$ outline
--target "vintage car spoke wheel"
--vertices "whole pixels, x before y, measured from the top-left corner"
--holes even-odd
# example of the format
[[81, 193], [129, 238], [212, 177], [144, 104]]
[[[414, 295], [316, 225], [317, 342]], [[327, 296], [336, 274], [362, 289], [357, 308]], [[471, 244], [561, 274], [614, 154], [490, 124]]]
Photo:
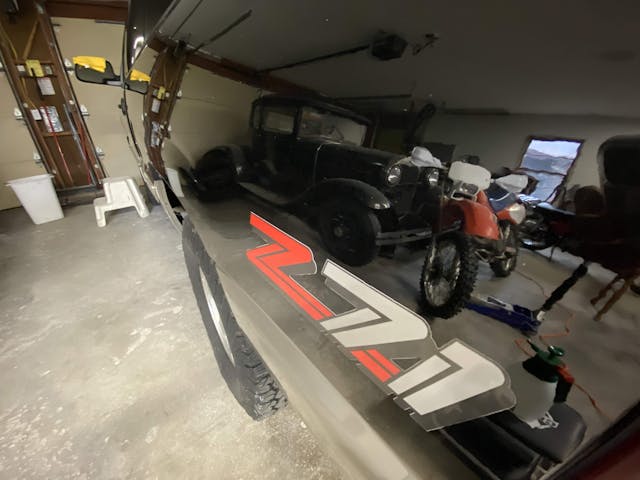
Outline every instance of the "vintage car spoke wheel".
[[511, 252], [505, 252], [505, 257], [490, 263], [490, 266], [494, 273], [498, 277], [507, 277], [515, 268], [517, 264], [518, 250], [519, 243], [517, 226], [512, 225], [508, 222], [503, 222], [500, 227], [505, 243], [505, 248], [511, 250]]
[[208, 255], [199, 236], [188, 218], [183, 223], [183, 249], [186, 265], [203, 322], [212, 347], [221, 374], [238, 402], [252, 418], [257, 420], [267, 417], [286, 406], [287, 400], [286, 394], [275, 377], [271, 373], [263, 360], [238, 324], [232, 311], [217, 271], [215, 263]]
[[459, 312], [469, 300], [474, 288], [478, 266], [478, 259], [473, 246], [472, 239], [460, 232], [452, 232], [437, 238], [434, 259], [427, 257], [423, 266], [420, 285], [423, 308], [427, 315], [448, 318]]
[[319, 229], [324, 243], [331, 254], [348, 265], [359, 266], [367, 264], [377, 256], [379, 248], [376, 244], [376, 239], [381, 229], [379, 221], [375, 214], [367, 208], [358, 204], [349, 204], [347, 200], [340, 203], [336, 202], [322, 206], [319, 218]]
[[349, 219], [342, 213], [338, 213], [333, 217], [331, 219], [331, 232], [334, 241], [342, 244], [344, 248], [351, 251], [355, 251], [354, 241], [354, 237], [357, 241], [358, 232], [354, 232], [349, 223]]

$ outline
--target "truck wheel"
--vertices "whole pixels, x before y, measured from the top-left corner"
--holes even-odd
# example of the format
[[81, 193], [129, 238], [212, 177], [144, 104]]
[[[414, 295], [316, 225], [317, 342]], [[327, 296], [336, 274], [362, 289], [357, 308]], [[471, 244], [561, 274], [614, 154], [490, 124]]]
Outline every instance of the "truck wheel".
[[217, 273], [215, 264], [206, 252], [192, 224], [186, 219], [183, 229], [183, 250], [188, 271], [192, 286], [211, 345], [221, 374], [238, 402], [253, 419], [258, 420], [269, 416], [286, 406], [287, 402], [286, 394], [235, 320]]
[[323, 206], [319, 218], [319, 230], [324, 243], [330, 253], [343, 262], [352, 266], [362, 266], [372, 261], [379, 254], [379, 247], [376, 243], [376, 239], [381, 230], [380, 222], [374, 213], [362, 205], [346, 201], [342, 203], [330, 203]]
[[430, 316], [449, 318], [458, 313], [467, 304], [474, 289], [478, 267], [478, 259], [471, 238], [461, 232], [452, 232], [440, 236], [436, 241], [435, 253], [431, 260], [428, 254], [423, 267], [420, 282], [421, 295], [424, 312]]
[[506, 252], [504, 258], [490, 262], [490, 266], [492, 270], [497, 277], [508, 277], [517, 265], [518, 247], [519, 247], [518, 228], [507, 222], [500, 226], [503, 236], [506, 248], [512, 251], [513, 253]]
[[160, 203], [155, 197], [153, 193], [145, 181], [143, 179], [143, 185], [142, 189], [144, 193], [143, 194], [147, 201], [147, 202], [151, 208], [152, 208], [161, 204]]

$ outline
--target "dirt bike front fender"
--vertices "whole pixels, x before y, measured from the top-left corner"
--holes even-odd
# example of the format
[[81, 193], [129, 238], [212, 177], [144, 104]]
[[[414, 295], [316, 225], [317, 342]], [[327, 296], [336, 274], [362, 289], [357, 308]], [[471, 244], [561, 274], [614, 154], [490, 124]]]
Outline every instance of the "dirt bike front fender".
[[443, 213], [443, 219], [445, 225], [458, 221], [462, 221], [462, 231], [469, 235], [494, 240], [500, 240], [500, 233], [497, 218], [491, 209], [475, 201], [464, 199], [459, 200], [451, 200], [445, 205]]

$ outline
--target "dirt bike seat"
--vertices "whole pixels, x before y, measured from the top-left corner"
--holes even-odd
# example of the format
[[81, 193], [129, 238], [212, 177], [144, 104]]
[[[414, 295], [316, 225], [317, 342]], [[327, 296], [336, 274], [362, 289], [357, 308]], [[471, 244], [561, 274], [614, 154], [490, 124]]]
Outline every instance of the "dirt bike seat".
[[485, 192], [488, 198], [489, 202], [493, 209], [496, 213], [517, 202], [518, 198], [516, 194], [512, 193], [501, 187], [495, 183], [492, 183], [488, 189]]
[[560, 209], [546, 202], [541, 202], [534, 207], [537, 209], [544, 210], [544, 214], [545, 213], [552, 218], [570, 218], [575, 216], [575, 213], [566, 210]]

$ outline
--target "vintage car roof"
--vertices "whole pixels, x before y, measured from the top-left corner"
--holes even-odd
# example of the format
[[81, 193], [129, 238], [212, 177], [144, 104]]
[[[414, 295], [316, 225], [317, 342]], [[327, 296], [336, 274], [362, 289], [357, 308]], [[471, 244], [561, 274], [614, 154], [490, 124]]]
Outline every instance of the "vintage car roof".
[[338, 115], [350, 118], [356, 121], [370, 126], [373, 122], [368, 118], [353, 111], [335, 104], [317, 98], [301, 96], [274, 94], [269, 94], [261, 97], [254, 101], [254, 104], [259, 104], [263, 105], [272, 104], [283, 105], [283, 104], [299, 106], [309, 106], [334, 113]]

